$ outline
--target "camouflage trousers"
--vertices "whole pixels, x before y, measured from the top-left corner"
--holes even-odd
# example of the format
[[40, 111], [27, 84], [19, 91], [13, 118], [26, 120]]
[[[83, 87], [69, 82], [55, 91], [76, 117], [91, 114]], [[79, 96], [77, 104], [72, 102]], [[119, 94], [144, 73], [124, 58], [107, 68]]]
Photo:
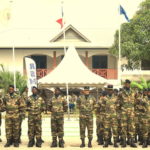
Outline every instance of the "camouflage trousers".
[[139, 118], [140, 132], [143, 138], [143, 139], [147, 139], [148, 138], [149, 130], [149, 120], [147, 116], [144, 116], [142, 114]]
[[57, 138], [58, 137], [60, 139], [62, 139], [64, 135], [64, 114], [58, 114], [60, 113], [56, 114], [53, 114], [52, 112], [51, 117], [51, 133], [53, 138]]
[[10, 114], [6, 113], [5, 119], [5, 123], [6, 135], [7, 140], [12, 140], [10, 139], [18, 140], [19, 138], [19, 114]]
[[83, 138], [85, 138], [85, 133], [87, 127], [88, 134], [88, 138], [93, 138], [93, 114], [89, 114], [85, 115], [80, 114], [79, 124], [80, 126], [80, 136], [81, 140]]
[[126, 137], [130, 138], [134, 138], [135, 134], [135, 119], [134, 112], [130, 111], [126, 111], [125, 113], [125, 111], [121, 113], [121, 131], [123, 139], [124, 138], [128, 138]]
[[20, 116], [19, 118], [19, 139], [20, 139], [22, 131], [22, 126], [21, 128], [23, 120]]
[[99, 135], [103, 135], [104, 133], [103, 119], [104, 118], [102, 114], [100, 114], [96, 116], [96, 134]]
[[35, 138], [35, 136], [37, 140], [40, 139], [41, 139], [42, 131], [42, 127], [41, 129], [42, 123], [42, 119], [41, 114], [35, 114], [37, 115], [29, 114], [28, 117], [28, 134], [29, 140], [31, 140]]
[[108, 140], [110, 136], [110, 135], [111, 130], [113, 134], [113, 138], [117, 138], [118, 136], [118, 122], [117, 115], [111, 114], [105, 114], [104, 119], [104, 139], [107, 140]]

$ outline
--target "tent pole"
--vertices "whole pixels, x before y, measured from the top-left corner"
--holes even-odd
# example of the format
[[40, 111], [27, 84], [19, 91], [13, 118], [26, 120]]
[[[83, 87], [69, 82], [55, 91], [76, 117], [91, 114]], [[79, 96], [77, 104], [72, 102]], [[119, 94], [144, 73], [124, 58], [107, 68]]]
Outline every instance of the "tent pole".
[[[66, 84], [66, 94], [68, 106], [68, 120], [70, 120], [70, 115], [69, 102], [69, 89], [67, 81]], [[65, 46], [66, 38], [64, 24], [64, 12], [62, 16], [63, 27], [63, 31], [64, 45], [64, 53], [66, 56], [66, 44]], [[62, 13], [63, 11], [63, 4], [64, 2], [63, 1], [61, 2], [62, 6]]]

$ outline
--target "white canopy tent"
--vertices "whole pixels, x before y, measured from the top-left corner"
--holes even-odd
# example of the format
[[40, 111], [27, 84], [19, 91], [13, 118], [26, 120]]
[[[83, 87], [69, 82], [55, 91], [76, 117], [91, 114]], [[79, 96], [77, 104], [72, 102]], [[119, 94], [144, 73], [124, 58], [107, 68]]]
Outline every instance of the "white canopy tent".
[[79, 86], [77, 87], [84, 86], [93, 86], [98, 87], [103, 85], [107, 83], [107, 80], [102, 77], [101, 77], [98, 75], [97, 75], [87, 68], [80, 58], [74, 46], [70, 46], [67, 51], [66, 54], [63, 59], [57, 67], [50, 73], [44, 77], [38, 80], [38, 83], [40, 87], [47, 87], [60, 86], [64, 86], [67, 84], [72, 87]]

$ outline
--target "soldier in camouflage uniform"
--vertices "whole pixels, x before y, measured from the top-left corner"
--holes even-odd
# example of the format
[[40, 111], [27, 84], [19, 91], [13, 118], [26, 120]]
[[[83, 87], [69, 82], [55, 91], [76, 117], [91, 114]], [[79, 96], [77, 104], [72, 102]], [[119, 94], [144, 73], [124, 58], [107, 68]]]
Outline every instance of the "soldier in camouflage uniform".
[[144, 145], [141, 147], [145, 148], [147, 147], [149, 128], [149, 119], [150, 111], [149, 113], [150, 102], [148, 100], [148, 96], [143, 93], [144, 95], [141, 94], [136, 97], [137, 100], [135, 101], [137, 101], [136, 110], [138, 110], [139, 114], [138, 112], [139, 116], [138, 117], [138, 122], [140, 129], [139, 127], [140, 131], [141, 136], [140, 134], [141, 138], [142, 136], [141, 140], [142, 138], [140, 145]]
[[7, 144], [6, 142], [5, 147], [8, 147], [14, 143], [15, 148], [16, 147], [19, 147], [19, 117], [20, 113], [25, 113], [25, 104], [19, 95], [17, 95], [14, 91], [14, 86], [12, 85], [10, 85], [8, 90], [8, 94], [5, 95], [3, 99], [3, 103], [2, 108], [1, 106], [2, 111], [6, 111], [5, 122], [6, 132]]
[[42, 131], [41, 127], [42, 123], [42, 115], [41, 115], [44, 110], [45, 112], [46, 107], [45, 103], [43, 99], [43, 98], [38, 95], [38, 89], [35, 87], [33, 87], [32, 90], [32, 95], [28, 98], [27, 103], [28, 119], [28, 134], [29, 140], [28, 147], [33, 147], [34, 143], [34, 139], [36, 138], [36, 147], [41, 147], [42, 143], [41, 138]]
[[102, 100], [107, 94], [107, 92], [105, 91], [103, 91], [100, 96], [97, 102], [96, 103], [95, 107], [96, 119], [96, 124], [97, 128], [96, 131], [98, 139], [98, 141], [97, 139], [98, 145], [103, 145], [104, 143], [104, 127], [103, 123], [104, 117], [105, 109], [102, 104]]
[[[21, 136], [22, 128], [21, 128], [23, 120], [25, 119], [25, 114], [20, 114], [19, 119], [20, 117], [19, 127], [20, 125], [19, 138], [19, 143], [21, 143]], [[28, 89], [29, 88], [25, 87], [24, 91], [21, 96], [22, 98], [22, 100], [24, 100], [25, 105], [28, 98]]]
[[104, 120], [104, 136], [105, 142], [104, 147], [108, 147], [109, 143], [109, 137], [110, 131], [112, 131], [114, 140], [114, 147], [118, 147], [117, 142], [118, 132], [118, 128], [117, 111], [119, 106], [117, 97], [113, 92], [113, 87], [112, 85], [108, 85], [107, 90], [108, 93], [106, 97], [102, 98], [102, 105], [105, 109]]
[[148, 128], [148, 145], [150, 145], [150, 88], [148, 88], [147, 96], [148, 104], [148, 125], [149, 123]]
[[124, 89], [121, 91], [118, 98], [119, 98], [121, 110], [121, 126], [123, 142], [122, 143], [122, 147], [126, 147], [126, 138], [128, 138], [128, 145], [129, 143], [131, 147], [137, 147], [134, 142], [135, 130], [135, 108], [134, 110], [135, 104], [135, 93], [130, 89], [130, 85], [131, 81], [130, 80], [126, 80], [125, 83]]
[[88, 139], [89, 139], [88, 143], [88, 147], [92, 147], [93, 130], [93, 111], [95, 107], [96, 101], [95, 97], [91, 95], [90, 94], [89, 87], [84, 87], [83, 95], [79, 96], [78, 100], [77, 101], [77, 107], [79, 110], [79, 117], [80, 121], [79, 119], [80, 129], [80, 137], [82, 142], [80, 146], [81, 147], [85, 147], [85, 131], [87, 127], [88, 133]]
[[61, 91], [59, 87], [55, 88], [55, 93], [51, 100], [50, 100], [48, 108], [50, 110], [51, 114], [51, 124], [52, 140], [53, 140], [51, 146], [52, 147], [57, 147], [57, 136], [59, 140], [59, 147], [65, 148], [64, 147], [64, 142], [63, 138], [64, 134], [64, 113], [67, 112], [68, 108], [68, 105], [66, 100], [64, 96], [61, 95]]

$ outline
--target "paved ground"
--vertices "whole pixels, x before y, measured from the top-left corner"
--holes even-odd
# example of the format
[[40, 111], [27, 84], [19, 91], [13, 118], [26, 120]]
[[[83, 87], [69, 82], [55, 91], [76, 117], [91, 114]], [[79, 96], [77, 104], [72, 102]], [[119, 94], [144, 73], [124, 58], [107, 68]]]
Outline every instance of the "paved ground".
[[[71, 117], [69, 121], [68, 118], [65, 118], [65, 124], [64, 128], [65, 132], [65, 138], [64, 136], [65, 142], [65, 149], [72, 150], [81, 150], [80, 146], [79, 148], [80, 143], [79, 128], [79, 122], [77, 118], [78, 117]], [[50, 122], [50, 118], [43, 118], [43, 121], [42, 126], [43, 132], [42, 137], [45, 142], [44, 142], [41, 149], [50, 149], [51, 137]], [[27, 133], [27, 119], [23, 121], [23, 127], [22, 125], [23, 130], [22, 137], [22, 143], [19, 148], [20, 149], [30, 149], [28, 148], [27, 147], [28, 140]], [[4, 148], [4, 144], [6, 143], [5, 132], [5, 123], [3, 118], [2, 123], [2, 138], [3, 142], [1, 143], [0, 144], [0, 150], [9, 149], [13, 150], [14, 149], [18, 149], [13, 147], [8, 148]], [[97, 145], [96, 140], [96, 127], [94, 122], [94, 134], [93, 143], [93, 147], [92, 149], [98, 150], [104, 148], [101, 146]], [[116, 149], [111, 146], [110, 145], [109, 149]], [[134, 149], [129, 147], [128, 147], [124, 149]], [[142, 149], [141, 146], [138, 146], [138, 149]], [[40, 149], [35, 147], [34, 147], [31, 149]], [[86, 146], [88, 142], [86, 138]], [[90, 149], [87, 147], [83, 148], [86, 149]], [[123, 148], [119, 147], [118, 150]], [[105, 148], [103, 149], [107, 149], [109, 148]], [[53, 148], [56, 149], [58, 148]], [[58, 149], [60, 149], [59, 147]]]

